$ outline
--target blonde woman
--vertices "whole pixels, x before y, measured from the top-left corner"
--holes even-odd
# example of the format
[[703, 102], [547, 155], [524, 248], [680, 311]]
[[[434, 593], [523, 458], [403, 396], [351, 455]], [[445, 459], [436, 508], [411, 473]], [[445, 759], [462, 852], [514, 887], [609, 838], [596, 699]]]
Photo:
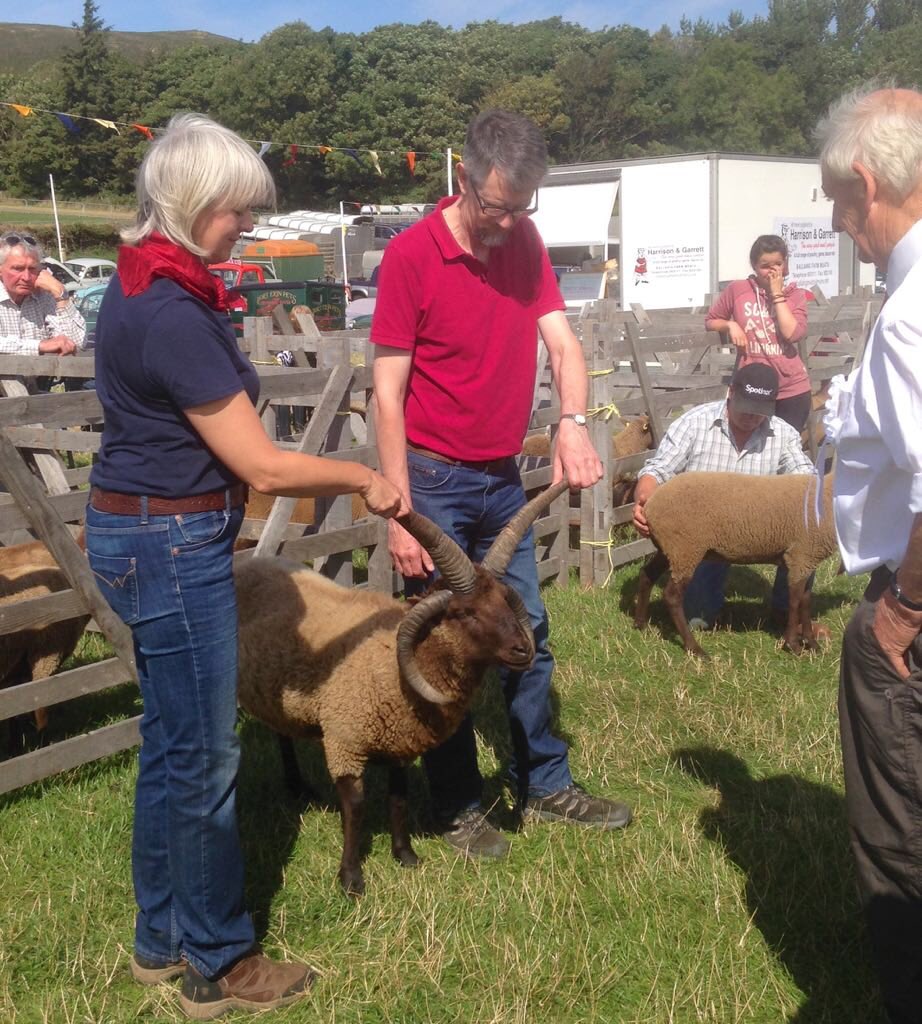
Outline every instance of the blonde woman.
[[211, 1019], [233, 1009], [260, 1010], [286, 1005], [305, 995], [314, 975], [304, 964], [274, 962], [256, 948], [252, 921], [244, 906], [244, 873], [235, 802], [240, 745], [236, 734], [237, 614], [231, 554], [242, 519], [247, 485], [264, 492], [296, 496], [359, 492], [372, 512], [390, 517], [403, 509], [398, 489], [368, 467], [280, 450], [265, 433], [255, 408], [259, 378], [240, 350], [224, 307], [223, 285], [207, 271], [207, 264], [226, 260], [241, 232], [252, 227], [251, 207], [274, 204], [274, 185], [263, 163], [243, 140], [204, 116], [189, 113], [175, 117], [146, 153], [137, 177], [138, 216], [119, 253], [118, 268], [101, 306], [96, 335], [96, 388], [106, 416], [99, 459], [93, 469], [86, 523], [87, 553], [101, 590], [132, 631], [144, 707], [133, 838], [133, 879], [138, 907], [132, 973], [141, 984], [156, 984], [182, 975], [181, 1007], [190, 1018]]

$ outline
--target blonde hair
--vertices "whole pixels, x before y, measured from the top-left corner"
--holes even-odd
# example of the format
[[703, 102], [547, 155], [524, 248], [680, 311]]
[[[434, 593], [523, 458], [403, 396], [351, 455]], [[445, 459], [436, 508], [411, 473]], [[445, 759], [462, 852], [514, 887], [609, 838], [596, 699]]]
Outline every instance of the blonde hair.
[[823, 171], [835, 181], [843, 184], [855, 181], [858, 177], [852, 166], [856, 161], [861, 163], [900, 200], [905, 199], [919, 184], [922, 167], [922, 95], [914, 93], [918, 102], [911, 102], [912, 94], [907, 90], [898, 90], [873, 83], [854, 89], [835, 102], [817, 126], [816, 137], [821, 147], [820, 160]]
[[275, 187], [268, 169], [252, 148], [235, 133], [201, 114], [185, 113], [172, 117], [165, 132], [154, 140], [143, 159], [136, 177], [138, 212], [134, 225], [122, 231], [121, 236], [125, 244], [136, 245], [156, 231], [198, 256], [208, 255], [192, 238], [193, 227], [202, 213], [219, 206], [234, 209], [275, 206]]

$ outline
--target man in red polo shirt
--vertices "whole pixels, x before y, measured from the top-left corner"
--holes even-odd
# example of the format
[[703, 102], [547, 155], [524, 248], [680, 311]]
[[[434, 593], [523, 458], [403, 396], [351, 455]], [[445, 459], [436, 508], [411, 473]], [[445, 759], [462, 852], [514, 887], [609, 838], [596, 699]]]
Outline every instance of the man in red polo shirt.
[[[480, 560], [504, 525], [526, 501], [516, 463], [530, 417], [536, 369], [538, 333], [546, 346], [563, 413], [553, 461], [555, 482], [565, 475], [574, 489], [591, 486], [603, 475], [585, 425], [588, 382], [581, 346], [567, 323], [564, 303], [541, 238], [529, 220], [547, 164], [546, 145], [537, 126], [517, 114], [487, 110], [470, 124], [458, 173], [459, 196], [442, 199], [435, 212], [390, 241], [382, 264], [371, 338], [377, 347], [374, 366], [378, 448], [382, 473], [401, 489], [410, 504], [452, 536], [473, 560]], [[521, 594], [535, 630], [536, 658], [528, 672], [501, 674], [514, 749], [509, 774], [525, 819], [565, 821], [607, 829], [625, 826], [632, 816], [626, 804], [591, 796], [572, 781], [566, 744], [551, 733], [550, 687], [554, 661], [547, 644], [548, 622], [538, 585], [533, 538], [530, 530], [515, 552], [504, 580]], [[424, 757], [435, 817], [447, 842], [467, 855], [502, 857], [510, 843], [490, 824], [481, 805], [482, 787], [473, 728], [469, 715], [450, 740]], [[389, 522], [389, 547], [396, 568], [406, 579], [408, 593], [420, 591], [435, 571], [429, 556], [401, 527]]]

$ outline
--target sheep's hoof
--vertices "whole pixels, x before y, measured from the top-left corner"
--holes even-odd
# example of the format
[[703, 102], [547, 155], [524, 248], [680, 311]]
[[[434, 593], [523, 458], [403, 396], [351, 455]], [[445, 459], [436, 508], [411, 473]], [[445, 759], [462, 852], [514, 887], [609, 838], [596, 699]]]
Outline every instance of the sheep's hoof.
[[339, 875], [341, 885], [346, 895], [354, 898], [363, 895], [365, 891], [365, 887], [363, 877], [361, 871], [353, 871], [341, 869]]
[[399, 850], [393, 850], [393, 856], [402, 866], [410, 868], [416, 867], [420, 862], [419, 858], [411, 848], [406, 848]]
[[635, 617], [633, 624], [635, 628], [641, 630], [645, 629], [648, 623], [646, 619], [639, 619]]
[[792, 639], [785, 638], [782, 645], [782, 650], [795, 655], [799, 655], [803, 654], [805, 645], [800, 636]]
[[709, 660], [710, 656], [706, 651], [696, 644], [693, 646], [686, 647], [686, 652], [689, 656], [703, 660]]

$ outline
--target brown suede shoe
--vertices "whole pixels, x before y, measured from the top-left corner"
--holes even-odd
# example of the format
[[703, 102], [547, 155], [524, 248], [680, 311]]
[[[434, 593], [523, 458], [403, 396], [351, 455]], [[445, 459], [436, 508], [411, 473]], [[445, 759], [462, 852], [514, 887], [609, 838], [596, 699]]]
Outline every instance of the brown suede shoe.
[[306, 995], [316, 976], [307, 965], [290, 962], [275, 962], [255, 949], [237, 961], [220, 977], [210, 981], [200, 974], [191, 964], [186, 967], [180, 998], [181, 1009], [189, 1017], [196, 1020], [213, 1020], [232, 1010], [257, 1011], [278, 1008], [294, 1002]]
[[169, 962], [160, 962], [152, 960], [136, 952], [131, 959], [130, 966], [132, 976], [138, 983], [147, 986], [154, 986], [180, 977], [185, 972], [186, 964], [184, 960]]

